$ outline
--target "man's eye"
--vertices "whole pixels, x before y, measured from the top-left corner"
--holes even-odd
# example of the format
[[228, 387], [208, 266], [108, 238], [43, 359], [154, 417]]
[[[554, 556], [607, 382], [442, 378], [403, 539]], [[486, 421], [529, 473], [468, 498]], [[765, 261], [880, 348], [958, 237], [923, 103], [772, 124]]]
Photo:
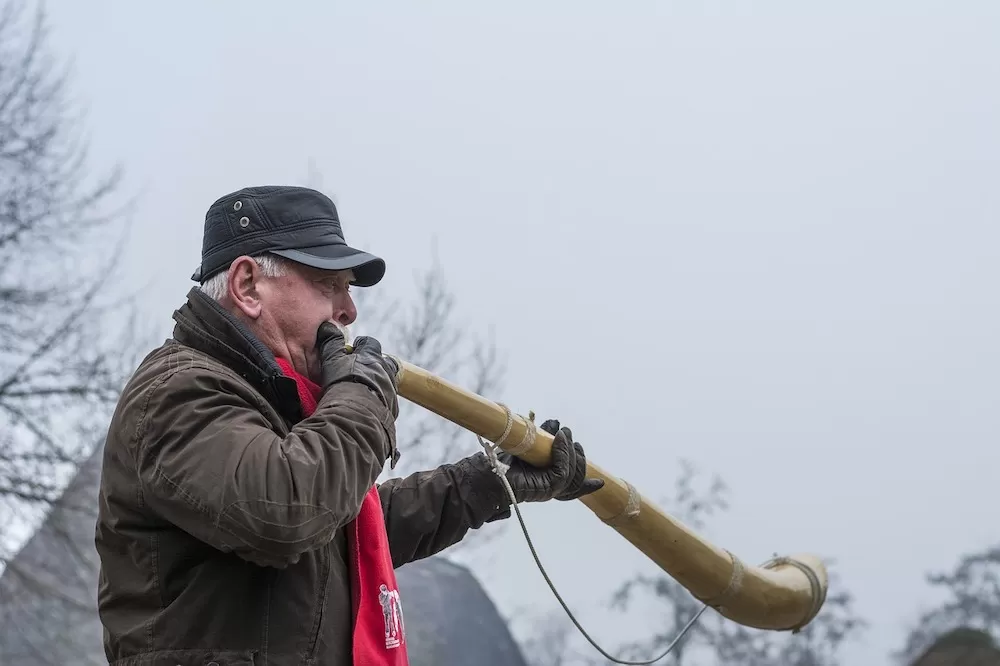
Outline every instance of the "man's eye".
[[343, 291], [350, 292], [350, 284], [334, 279], [319, 279], [315, 281], [321, 289], [327, 292], [337, 293]]
[[338, 282], [331, 281], [326, 283], [326, 288], [330, 291], [338, 292], [341, 291], [349, 291], [349, 285], [342, 284]]

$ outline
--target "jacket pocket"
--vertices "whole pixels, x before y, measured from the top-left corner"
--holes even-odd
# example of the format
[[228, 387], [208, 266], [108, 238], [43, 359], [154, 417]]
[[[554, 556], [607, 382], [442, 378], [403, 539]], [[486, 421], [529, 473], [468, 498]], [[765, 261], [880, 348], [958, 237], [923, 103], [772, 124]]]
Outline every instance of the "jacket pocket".
[[111, 666], [254, 666], [256, 651], [252, 650], [215, 650], [203, 649], [167, 650], [149, 652], [115, 661]]
[[315, 551], [320, 556], [320, 574], [317, 587], [316, 608], [314, 615], [314, 624], [311, 630], [309, 643], [306, 651], [310, 662], [315, 658], [319, 641], [322, 634], [327, 607], [333, 558], [332, 549], [336, 547], [336, 535], [326, 546]]

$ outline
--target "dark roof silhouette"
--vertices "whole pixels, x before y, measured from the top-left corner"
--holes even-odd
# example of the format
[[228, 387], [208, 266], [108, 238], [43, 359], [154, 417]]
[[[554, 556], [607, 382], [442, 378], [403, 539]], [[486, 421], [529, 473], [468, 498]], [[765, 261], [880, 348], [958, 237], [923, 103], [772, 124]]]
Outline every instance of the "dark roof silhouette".
[[[102, 645], [102, 630], [96, 610], [96, 595], [99, 564], [93, 544], [97, 494], [100, 482], [101, 445], [80, 468], [58, 504], [0, 577], [0, 666], [55, 666], [107, 664]], [[501, 615], [470, 571], [441, 557], [433, 557], [403, 566], [396, 572], [404, 605], [411, 666], [526, 666], [526, 662]]]
[[911, 666], [1000, 666], [1000, 650], [989, 633], [969, 628], [958, 628], [942, 635]]

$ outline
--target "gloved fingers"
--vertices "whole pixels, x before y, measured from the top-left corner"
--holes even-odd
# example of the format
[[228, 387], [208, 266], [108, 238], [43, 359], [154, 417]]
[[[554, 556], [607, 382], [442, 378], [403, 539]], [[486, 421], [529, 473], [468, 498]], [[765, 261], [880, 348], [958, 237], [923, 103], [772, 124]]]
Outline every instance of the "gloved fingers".
[[563, 428], [556, 433], [552, 447], [552, 458], [550, 467], [550, 471], [558, 484], [565, 484], [572, 476], [575, 466], [575, 458], [576, 452], [571, 439], [567, 437], [567, 429]]
[[317, 340], [316, 344], [322, 364], [325, 366], [340, 362], [338, 360], [347, 354], [343, 332], [337, 326], [332, 323], [327, 321], [322, 323], [318, 328], [317, 333]]
[[549, 419], [541, 424], [540, 429], [546, 432], [551, 435], [555, 436], [560, 428], [560, 424], [559, 420], [555, 419]]
[[322, 347], [329, 342], [337, 342], [339, 347], [344, 347], [344, 335], [340, 328], [330, 321], [325, 321], [318, 326], [316, 343], [317, 347]]
[[387, 355], [383, 356], [383, 360], [386, 365], [389, 366], [392, 375], [395, 376], [399, 374], [400, 368], [399, 364], [396, 358]]
[[572, 460], [572, 464], [570, 480], [566, 489], [571, 491], [577, 488], [584, 482], [586, 471], [586, 458], [583, 451], [582, 445], [577, 442], [573, 443], [574, 454]]
[[354, 353], [359, 353], [365, 351], [380, 356], [382, 355], [382, 350], [380, 342], [375, 338], [367, 336], [361, 336], [356, 338], [353, 345]]
[[572, 441], [570, 432], [568, 428], [561, 428], [554, 439], [552, 451], [552, 464], [548, 471], [550, 480], [551, 492], [551, 497], [557, 497], [563, 494], [566, 489], [570, 488], [576, 473], [576, 449]]
[[563, 501], [574, 500], [597, 491], [605, 485], [604, 479], [586, 479], [577, 490], [569, 495], [558, 498]]
[[574, 441], [572, 432], [569, 427], [563, 427], [559, 429], [566, 437], [567, 441], [572, 442]]

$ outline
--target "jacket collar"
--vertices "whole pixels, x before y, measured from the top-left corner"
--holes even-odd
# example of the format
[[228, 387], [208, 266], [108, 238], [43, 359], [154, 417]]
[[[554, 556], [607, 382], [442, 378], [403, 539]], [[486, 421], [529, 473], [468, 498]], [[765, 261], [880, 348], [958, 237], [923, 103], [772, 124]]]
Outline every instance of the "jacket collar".
[[187, 302], [172, 314], [176, 323], [173, 334], [175, 340], [209, 355], [236, 372], [263, 393], [270, 402], [294, 422], [304, 418], [295, 381], [284, 375], [273, 354], [246, 326], [198, 287], [194, 287], [188, 292]]

